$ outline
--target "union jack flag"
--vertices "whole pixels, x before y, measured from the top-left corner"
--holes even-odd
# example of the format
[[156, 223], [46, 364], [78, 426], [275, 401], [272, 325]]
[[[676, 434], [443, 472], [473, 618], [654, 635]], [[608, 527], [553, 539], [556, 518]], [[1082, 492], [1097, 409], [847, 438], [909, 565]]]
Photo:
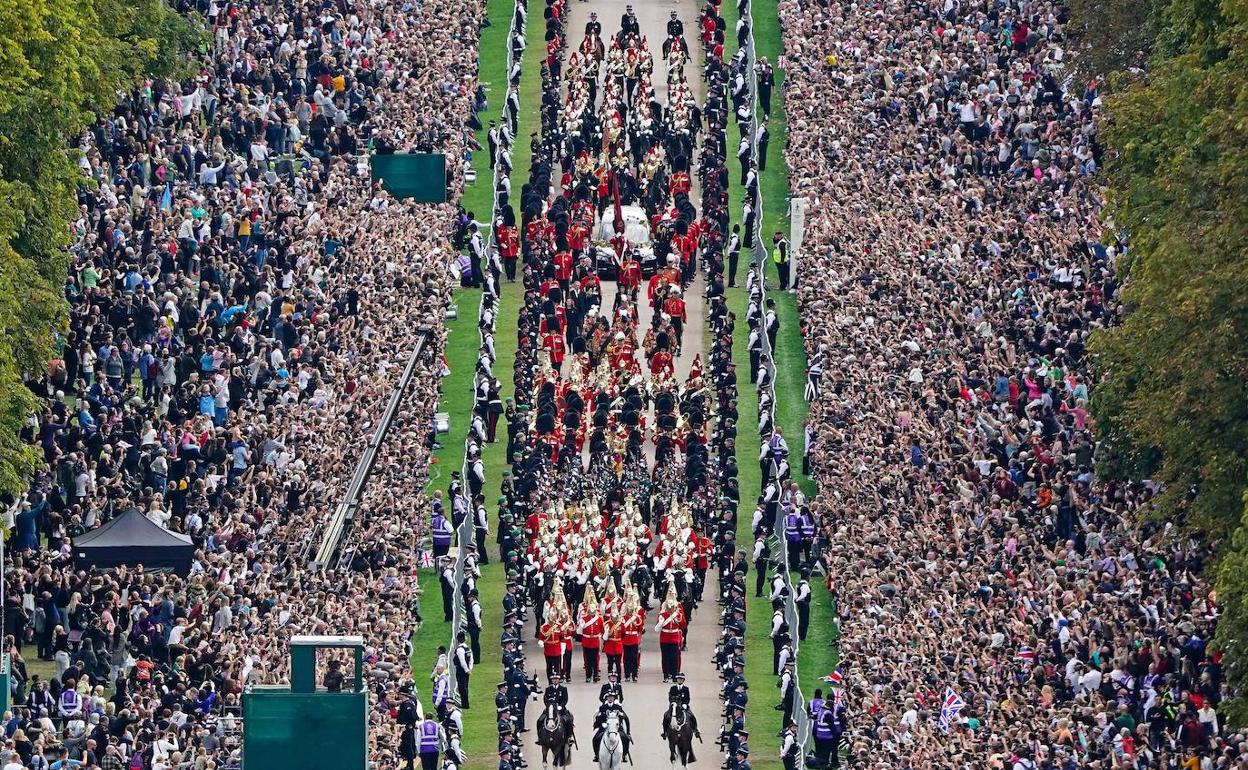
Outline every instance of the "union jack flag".
[[1036, 651], [1028, 645], [1021, 645], [1016, 656], [1023, 668], [1028, 668], [1035, 664], [1036, 655]]
[[843, 686], [843, 675], [838, 671], [835, 670], [826, 676], [821, 678], [822, 681], [834, 687], [839, 687]]
[[947, 687], [940, 713], [939, 722], [939, 726], [942, 731], [947, 732], [950, 726], [957, 717], [960, 712], [965, 706], [964, 702], [952, 687]]

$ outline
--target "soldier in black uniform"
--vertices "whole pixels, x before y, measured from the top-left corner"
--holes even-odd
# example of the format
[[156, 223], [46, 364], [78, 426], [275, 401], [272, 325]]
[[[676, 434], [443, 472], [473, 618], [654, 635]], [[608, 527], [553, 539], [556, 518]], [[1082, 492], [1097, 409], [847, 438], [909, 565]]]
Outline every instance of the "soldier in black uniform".
[[593, 12], [585, 26], [585, 35], [590, 37], [597, 38], [601, 36], [602, 30], [602, 25], [598, 20], [598, 16], [596, 12]]

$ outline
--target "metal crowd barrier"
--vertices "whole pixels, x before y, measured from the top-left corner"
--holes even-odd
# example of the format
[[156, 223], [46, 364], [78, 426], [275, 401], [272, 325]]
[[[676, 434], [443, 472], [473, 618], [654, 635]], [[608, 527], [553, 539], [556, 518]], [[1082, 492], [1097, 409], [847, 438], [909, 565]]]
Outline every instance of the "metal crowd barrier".
[[411, 385], [416, 369], [430, 342], [432, 328], [423, 328], [398, 384], [392, 392], [379, 422], [360, 457], [342, 500], [335, 508], [310, 567], [321, 571], [331, 564], [355, 515], [380, 450], [393, 423], [404, 395]]

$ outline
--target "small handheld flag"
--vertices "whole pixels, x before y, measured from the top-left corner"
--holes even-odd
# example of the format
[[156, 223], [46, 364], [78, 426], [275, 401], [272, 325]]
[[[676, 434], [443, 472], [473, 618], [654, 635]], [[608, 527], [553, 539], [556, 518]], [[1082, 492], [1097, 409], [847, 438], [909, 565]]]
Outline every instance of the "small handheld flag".
[[965, 707], [965, 703], [953, 689], [952, 687], [947, 687], [940, 713], [939, 722], [940, 729], [944, 732], [948, 732], [950, 726], [956, 719], [961, 710]]

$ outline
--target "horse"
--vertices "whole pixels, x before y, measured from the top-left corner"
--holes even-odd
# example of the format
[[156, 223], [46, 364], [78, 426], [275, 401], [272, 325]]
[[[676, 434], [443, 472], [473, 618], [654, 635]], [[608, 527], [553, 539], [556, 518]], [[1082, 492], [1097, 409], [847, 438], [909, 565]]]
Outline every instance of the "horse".
[[607, 720], [601, 739], [597, 758], [599, 770], [620, 770], [623, 764], [623, 740], [620, 729], [620, 722], [618, 716], [612, 715]]
[[564, 710], [544, 710], [537, 724], [538, 739], [537, 744], [542, 747], [542, 768], [549, 768], [548, 757], [552, 757], [555, 767], [565, 767], [571, 764], [571, 754], [570, 745], [576, 742], [571, 714]]
[[669, 746], [669, 757], [673, 770], [676, 770], [678, 760], [681, 768], [696, 761], [692, 746], [694, 737], [701, 738], [694, 715], [687, 705], [682, 703], [664, 712], [663, 727]]

